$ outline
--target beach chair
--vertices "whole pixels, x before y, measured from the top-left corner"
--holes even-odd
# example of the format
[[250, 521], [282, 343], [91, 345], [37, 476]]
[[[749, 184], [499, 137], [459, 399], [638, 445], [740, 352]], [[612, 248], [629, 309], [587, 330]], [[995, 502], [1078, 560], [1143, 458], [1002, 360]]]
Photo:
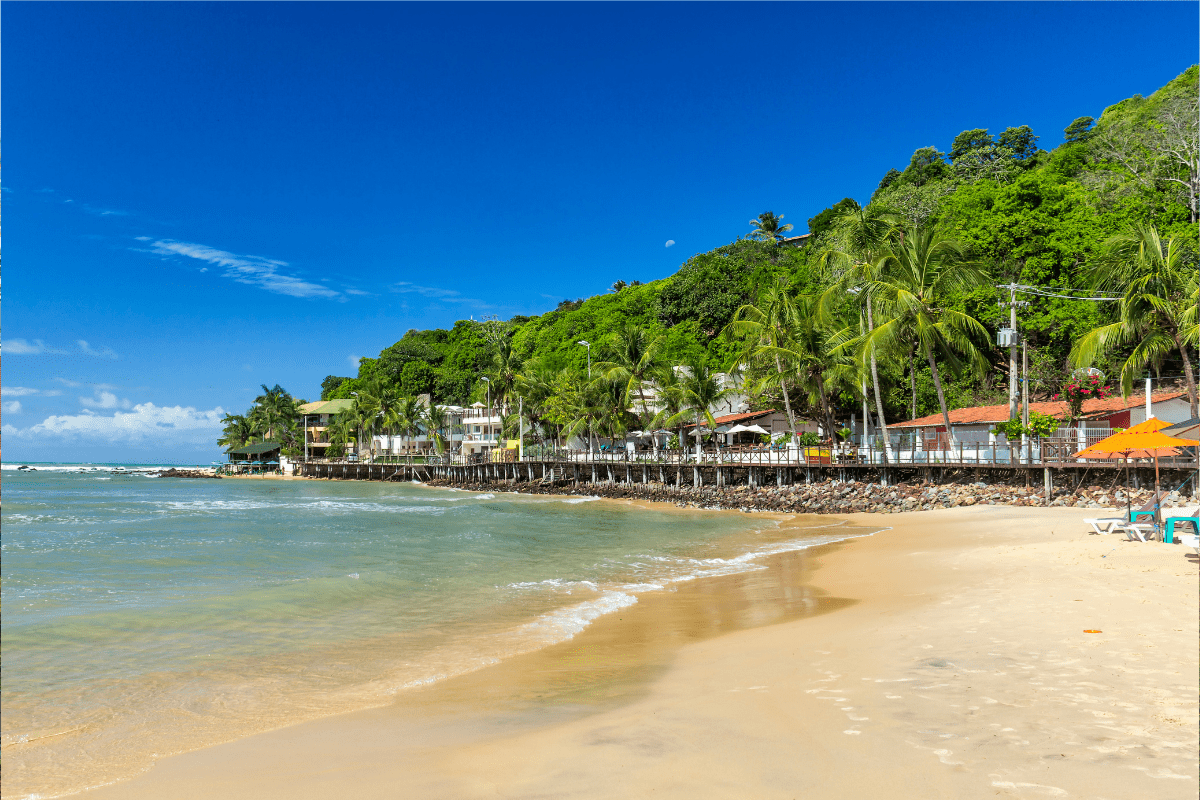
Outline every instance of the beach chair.
[[1194, 534], [1185, 534], [1180, 536], [1180, 542], [1184, 545], [1193, 548], [1199, 556], [1200, 554], [1200, 535]]
[[1153, 541], [1156, 525], [1149, 523], [1124, 523], [1120, 525], [1114, 526], [1114, 530], [1125, 533], [1129, 541], [1138, 541], [1142, 542]]
[[1195, 533], [1200, 534], [1200, 508], [1182, 509], [1164, 509], [1162, 513], [1164, 528], [1164, 543], [1170, 543], [1174, 542], [1174, 534], [1177, 523], [1183, 523], [1192, 527]]
[[1096, 518], [1084, 519], [1083, 522], [1089, 524], [1095, 533], [1101, 535], [1107, 535], [1114, 532], [1114, 529], [1128, 523], [1122, 516], [1121, 518]]

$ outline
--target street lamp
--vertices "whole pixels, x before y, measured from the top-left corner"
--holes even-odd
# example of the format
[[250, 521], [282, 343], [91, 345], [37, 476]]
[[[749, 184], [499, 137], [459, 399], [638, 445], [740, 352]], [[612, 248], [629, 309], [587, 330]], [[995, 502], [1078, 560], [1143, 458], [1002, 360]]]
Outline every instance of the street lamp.
[[[590, 345], [589, 341], [581, 340], [577, 343], [587, 348], [588, 368], [588, 377], [590, 382], [591, 374]], [[588, 439], [589, 455], [593, 445], [592, 441], [590, 423], [588, 424]]]
[[485, 434], [490, 434], [491, 430], [491, 414], [490, 391], [491, 380], [487, 377], [481, 377], [481, 381], [487, 383], [487, 421], [485, 424]]
[[591, 375], [590, 348], [590, 343], [586, 341], [581, 340], [577, 343], [587, 348], [588, 360], [588, 376], [590, 381]]
[[[361, 455], [361, 427], [360, 425], [356, 433], [356, 449], [355, 456], [357, 460]], [[351, 396], [358, 397], [359, 392], [351, 392]]]

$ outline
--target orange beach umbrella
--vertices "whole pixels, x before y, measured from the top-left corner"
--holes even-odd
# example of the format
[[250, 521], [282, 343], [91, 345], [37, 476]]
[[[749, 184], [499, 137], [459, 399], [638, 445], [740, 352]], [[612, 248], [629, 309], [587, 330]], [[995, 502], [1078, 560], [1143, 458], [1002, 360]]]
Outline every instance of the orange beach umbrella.
[[[1076, 458], [1111, 458], [1118, 455], [1126, 460], [1127, 478], [1128, 484], [1128, 459], [1153, 457], [1155, 462], [1155, 518], [1158, 523], [1159, 482], [1158, 455], [1178, 455], [1177, 447], [1190, 446], [1200, 446], [1200, 441], [1173, 437], [1161, 432], [1163, 428], [1169, 427], [1171, 423], [1165, 422], [1152, 417], [1144, 422], [1095, 443], [1075, 454]], [[1127, 492], [1127, 511], [1130, 505]]]

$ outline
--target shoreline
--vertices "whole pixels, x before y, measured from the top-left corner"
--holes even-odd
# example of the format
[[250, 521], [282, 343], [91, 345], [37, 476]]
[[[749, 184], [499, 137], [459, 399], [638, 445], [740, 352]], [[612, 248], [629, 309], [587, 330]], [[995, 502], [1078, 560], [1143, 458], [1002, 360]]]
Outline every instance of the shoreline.
[[[143, 776], [89, 793], [104, 798], [176, 797], [475, 796], [738, 796], [862, 796], [886, 786], [912, 786], [886, 796], [1005, 796], [1194, 797], [1196, 705], [1196, 564], [1178, 546], [1142, 544], [1084, 534], [1086, 510], [976, 507], [896, 515], [886, 533], [765, 557], [760, 570], [693, 581], [670, 591], [648, 592], [633, 606], [598, 619], [574, 639], [399, 696], [392, 706], [326, 718], [162, 760]], [[850, 523], [878, 528], [877, 515], [845, 515]], [[1054, 759], [1040, 750], [1060, 739]]]

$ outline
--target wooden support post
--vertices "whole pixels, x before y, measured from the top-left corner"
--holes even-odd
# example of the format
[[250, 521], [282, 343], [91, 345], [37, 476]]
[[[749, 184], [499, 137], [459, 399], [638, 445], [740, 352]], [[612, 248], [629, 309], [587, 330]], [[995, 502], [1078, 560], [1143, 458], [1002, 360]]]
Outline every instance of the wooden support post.
[[1045, 504], [1049, 505], [1052, 498], [1053, 479], [1050, 468], [1048, 466], [1044, 468], [1044, 480]]

